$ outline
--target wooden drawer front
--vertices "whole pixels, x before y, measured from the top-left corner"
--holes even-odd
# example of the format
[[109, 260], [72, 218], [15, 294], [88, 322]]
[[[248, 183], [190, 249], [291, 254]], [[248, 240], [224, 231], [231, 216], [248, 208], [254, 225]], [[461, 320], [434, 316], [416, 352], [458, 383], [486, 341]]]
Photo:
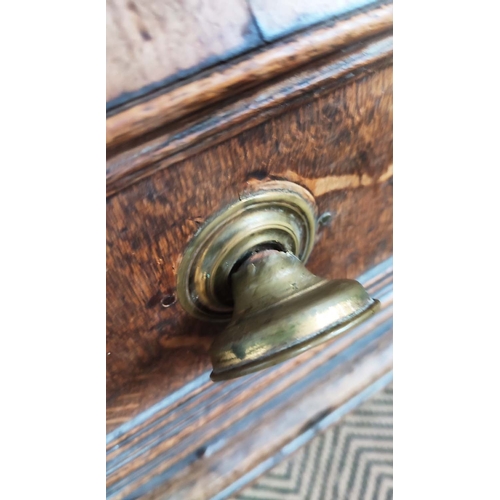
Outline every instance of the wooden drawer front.
[[[231, 0], [235, 10], [229, 19], [225, 2], [202, 2], [199, 12], [188, 3], [176, 6], [158, 0], [123, 3], [110, 1], [108, 71], [107, 167], [107, 496], [116, 500], [136, 498], [225, 499], [349, 411], [392, 379], [392, 4], [372, 0], [294, 1]], [[291, 181], [310, 191], [319, 209], [316, 242], [306, 267], [321, 278], [357, 278], [381, 309], [356, 327], [285, 362], [243, 377], [214, 384], [209, 377], [212, 368], [208, 351], [215, 337], [226, 325], [202, 322], [188, 315], [181, 306], [176, 285], [181, 261], [189, 243], [205, 220], [240, 198], [246, 191], [258, 189], [270, 181]], [[167, 47], [179, 49], [170, 57]]]
[[[210, 368], [207, 350], [214, 336], [221, 327], [200, 322], [185, 314], [178, 302], [165, 308], [161, 301], [174, 301], [177, 269], [187, 243], [204, 220], [233, 200], [250, 186], [274, 179], [284, 179], [298, 183], [311, 191], [316, 199], [320, 214], [328, 212], [334, 216], [330, 223], [320, 227], [315, 247], [308, 264], [310, 271], [328, 278], [353, 278], [392, 255], [392, 68], [389, 61], [365, 72], [348, 75], [348, 80], [330, 90], [319, 89], [281, 107], [274, 117], [175, 163], [158, 164], [153, 174], [109, 197], [107, 203], [107, 348], [108, 427], [112, 429], [174, 390], [181, 387]], [[136, 394], [133, 404], [129, 404], [120, 396], [125, 390]]]

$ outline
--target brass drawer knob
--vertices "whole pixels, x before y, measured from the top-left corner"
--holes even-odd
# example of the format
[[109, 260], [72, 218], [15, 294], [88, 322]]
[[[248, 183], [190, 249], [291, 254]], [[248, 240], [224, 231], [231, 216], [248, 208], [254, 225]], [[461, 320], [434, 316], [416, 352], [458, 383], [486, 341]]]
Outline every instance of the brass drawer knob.
[[215, 381], [231, 379], [263, 369], [290, 358], [346, 331], [368, 318], [379, 308], [379, 302], [371, 297], [356, 280], [325, 280], [309, 272], [303, 264], [312, 250], [316, 228], [316, 206], [311, 194], [299, 186], [286, 182], [272, 183], [260, 191], [248, 194], [213, 217], [202, 226], [188, 246], [179, 270], [177, 288], [181, 304], [191, 314], [200, 318], [215, 321], [230, 321], [224, 331], [217, 336], [210, 350], [213, 367], [211, 378]]

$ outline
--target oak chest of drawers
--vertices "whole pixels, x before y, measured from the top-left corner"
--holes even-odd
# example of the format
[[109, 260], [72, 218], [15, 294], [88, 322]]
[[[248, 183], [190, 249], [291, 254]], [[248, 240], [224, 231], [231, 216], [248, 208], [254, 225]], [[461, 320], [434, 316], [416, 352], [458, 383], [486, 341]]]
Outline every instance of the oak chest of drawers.
[[[264, 2], [253, 0], [167, 2], [158, 0], [119, 2], [108, 0], [107, 40], [107, 415], [108, 493], [109, 498], [226, 498], [392, 379], [392, 4], [373, 2]], [[381, 304], [379, 312], [349, 332], [271, 368], [230, 381], [211, 383], [209, 347], [225, 325], [193, 319], [180, 304], [177, 287], [178, 271], [189, 242], [209, 218], [246, 194], [272, 182], [291, 182], [307, 190], [315, 200], [318, 215], [314, 246], [306, 267], [320, 277], [357, 279]]]

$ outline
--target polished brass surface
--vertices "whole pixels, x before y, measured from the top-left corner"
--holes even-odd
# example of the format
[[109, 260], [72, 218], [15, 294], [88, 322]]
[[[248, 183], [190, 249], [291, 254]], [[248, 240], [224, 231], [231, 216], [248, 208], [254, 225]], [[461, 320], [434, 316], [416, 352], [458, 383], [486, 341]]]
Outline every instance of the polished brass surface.
[[213, 367], [211, 378], [215, 381], [239, 377], [276, 364], [349, 330], [373, 314], [379, 306], [378, 301], [371, 298], [360, 284], [353, 280], [324, 280], [310, 273], [304, 265], [313, 247], [317, 222], [314, 198], [307, 190], [290, 182], [271, 182], [258, 191], [246, 194], [224, 210], [209, 219], [199, 230], [187, 248], [179, 269], [177, 288], [179, 300], [186, 311], [198, 318], [214, 321], [230, 321], [226, 329], [217, 336], [210, 350]]
[[371, 298], [360, 284], [353, 280], [324, 280], [309, 272], [294, 254], [271, 250], [256, 253], [247, 259], [237, 272], [232, 275], [232, 285], [235, 302], [233, 318], [227, 328], [217, 336], [210, 350], [213, 367], [211, 378], [216, 381], [234, 378], [260, 370], [290, 358], [348, 330], [373, 314], [379, 306], [378, 301]]

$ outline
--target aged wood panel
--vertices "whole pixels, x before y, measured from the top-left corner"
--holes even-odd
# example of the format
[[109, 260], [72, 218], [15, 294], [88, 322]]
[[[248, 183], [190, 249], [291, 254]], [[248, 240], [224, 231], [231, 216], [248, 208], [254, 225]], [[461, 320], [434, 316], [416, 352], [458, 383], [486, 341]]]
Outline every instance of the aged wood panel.
[[[311, 96], [311, 100], [239, 135], [169, 167], [109, 198], [107, 204], [107, 380], [110, 413], [108, 423], [113, 428], [209, 370], [208, 346], [219, 328], [189, 318], [175, 300], [176, 270], [186, 245], [198, 226], [206, 217], [234, 199], [250, 185], [275, 178], [289, 179], [309, 187], [316, 194], [320, 213], [329, 212], [334, 216], [330, 224], [322, 227], [308, 267], [311, 271], [326, 277], [354, 277], [392, 255], [392, 69], [387, 67], [325, 95]], [[120, 398], [119, 416], [113, 414], [114, 403]]]
[[108, 196], [144, 178], [185, 158], [223, 141], [274, 117], [284, 112], [287, 108], [296, 107], [303, 101], [310, 99], [309, 94], [314, 91], [316, 95], [329, 92], [336, 86], [345, 85], [347, 81], [357, 78], [369, 69], [385, 64], [392, 59], [392, 36], [384, 36], [359, 46], [354, 50], [324, 59], [318, 64], [306, 67], [292, 76], [285, 77], [277, 82], [244, 94], [236, 102], [211, 110], [184, 123], [180, 123], [175, 129], [162, 134], [137, 146], [128, 148], [123, 152], [112, 155], [108, 149], [107, 174], [106, 179]]
[[273, 41], [278, 38], [304, 27], [377, 3], [377, 0], [274, 0], [270, 2], [267, 0], [248, 0], [258, 26], [262, 35], [266, 41]]
[[245, 58], [223, 66], [218, 66], [216, 70], [170, 90], [109, 117], [106, 124], [107, 147], [114, 147], [128, 140], [136, 138], [157, 128], [179, 120], [190, 113], [198, 110], [276, 77], [296, 69], [303, 65], [355, 43], [391, 29], [393, 12], [392, 5], [386, 5], [339, 22], [313, 30]]
[[262, 43], [245, 0], [107, 0], [107, 38], [106, 53], [107, 83], [106, 96], [110, 107], [198, 71], [203, 68], [248, 50]]
[[370, 392], [372, 384], [387, 383], [392, 365], [392, 258], [359, 279], [373, 295], [381, 300], [381, 311], [370, 320], [332, 342], [316, 348], [273, 368], [244, 378], [217, 384], [208, 382], [208, 372], [199, 377], [190, 389], [176, 399], [166, 400], [161, 408], [132, 422], [131, 428], [115, 431], [109, 435], [107, 451], [107, 475], [108, 497], [114, 499], [135, 498], [147, 494], [146, 498], [193, 499], [224, 498], [291, 451], [331, 424], [353, 405], [358, 404]]

